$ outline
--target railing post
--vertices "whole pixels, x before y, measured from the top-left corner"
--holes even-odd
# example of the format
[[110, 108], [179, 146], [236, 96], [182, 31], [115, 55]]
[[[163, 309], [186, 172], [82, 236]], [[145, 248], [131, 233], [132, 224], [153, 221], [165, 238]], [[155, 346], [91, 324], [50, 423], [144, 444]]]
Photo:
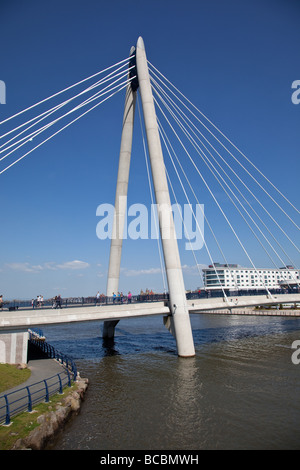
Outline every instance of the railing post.
[[48, 403], [49, 401], [49, 392], [47, 383], [46, 379], [44, 380], [46, 392], [45, 398], [45, 402]]
[[61, 374], [57, 374], [58, 376], [60, 386], [59, 389], [59, 393], [62, 394], [63, 392], [62, 387], [62, 383], [60, 375]]
[[6, 404], [6, 416], [5, 425], [9, 425], [10, 423], [10, 415], [9, 404], [8, 400], [7, 395], [4, 395], [5, 400]]
[[72, 369], [74, 382], [76, 380], [77, 374], [77, 368], [75, 363], [74, 362], [73, 360], [72, 363]]
[[32, 401], [30, 391], [28, 386], [26, 386], [27, 391], [28, 395], [28, 410], [26, 411], [31, 412], [32, 410]]
[[71, 387], [71, 380], [68, 368], [67, 370], [68, 382], [68, 386]]

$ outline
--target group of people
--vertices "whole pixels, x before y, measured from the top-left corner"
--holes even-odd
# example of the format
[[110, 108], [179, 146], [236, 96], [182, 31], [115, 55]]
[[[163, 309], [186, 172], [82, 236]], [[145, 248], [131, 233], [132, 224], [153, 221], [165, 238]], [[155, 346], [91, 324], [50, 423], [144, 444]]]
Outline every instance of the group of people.
[[105, 295], [102, 293], [101, 295], [98, 290], [96, 297], [95, 305], [102, 304], [100, 303], [104, 303], [105, 299]]
[[[127, 303], [131, 303], [132, 301], [132, 294], [130, 290], [127, 295], [128, 296], [124, 296], [122, 291], [117, 293], [113, 292], [112, 297], [113, 304], [118, 303], [123, 304], [127, 299]], [[100, 294], [99, 291], [98, 292], [95, 299], [95, 305], [100, 305], [105, 303], [106, 301], [106, 297], [104, 293]], [[140, 295], [142, 299], [149, 298], [154, 295], [153, 289], [149, 290], [148, 287], [145, 291], [145, 293], [142, 289], [140, 292]]]
[[[123, 303], [124, 301], [124, 296], [122, 292], [118, 292], [117, 296], [113, 291], [113, 296], [112, 294], [113, 300], [114, 305], [117, 299], [118, 304], [119, 303]], [[130, 291], [129, 290], [127, 297], [127, 303], [131, 303], [132, 295]]]
[[62, 300], [60, 295], [56, 296], [55, 296], [52, 303], [52, 308], [62, 308], [61, 302]]
[[[132, 293], [129, 291], [126, 298], [126, 295], [124, 298], [123, 292], [118, 292], [117, 294], [113, 292], [112, 296], [113, 304], [115, 304], [117, 300], [118, 303], [123, 303], [127, 298], [127, 303], [131, 303], [132, 297]], [[95, 305], [100, 305], [105, 303], [106, 299], [106, 297], [104, 293], [100, 294], [98, 290], [95, 301]]]
[[152, 289], [151, 288], [150, 292], [148, 288], [146, 288], [145, 293], [141, 288], [140, 294], [141, 296], [150, 295], [154, 295], [154, 293]]
[[35, 308], [42, 308], [44, 305], [44, 300], [42, 295], [38, 295], [36, 299], [32, 299], [32, 306], [33, 310]]
[[[44, 299], [42, 295], [38, 295], [36, 299], [32, 299], [32, 303], [31, 301], [32, 307], [33, 309], [38, 308], [43, 308], [44, 306]], [[52, 308], [62, 308], [61, 303], [62, 302], [61, 297], [60, 295], [56, 296], [52, 299]]]

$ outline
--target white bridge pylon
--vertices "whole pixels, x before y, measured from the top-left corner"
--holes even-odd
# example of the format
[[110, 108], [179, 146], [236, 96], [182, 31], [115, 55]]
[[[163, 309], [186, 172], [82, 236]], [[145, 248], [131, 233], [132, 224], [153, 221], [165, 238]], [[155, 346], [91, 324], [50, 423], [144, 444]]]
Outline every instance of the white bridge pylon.
[[[195, 355], [195, 351], [183, 277], [177, 241], [165, 168], [150, 80], [146, 55], [143, 39], [139, 36], [136, 48], [131, 48], [130, 54], [136, 62], [136, 71], [138, 79], [138, 84], [134, 82], [127, 85], [119, 161], [115, 203], [115, 211], [110, 253], [106, 296], [111, 296], [119, 290], [119, 281], [125, 212], [126, 208], [121, 202], [126, 200], [127, 194], [132, 144], [133, 126], [137, 88], [139, 88], [141, 99], [154, 189], [159, 218], [159, 223], [169, 294], [169, 305], [170, 317], [169, 328], [176, 340], [178, 355], [182, 357], [191, 357]], [[118, 320], [113, 321], [105, 321], [103, 328], [103, 338], [113, 338], [114, 330]], [[171, 215], [168, 217], [162, 217], [166, 210]]]

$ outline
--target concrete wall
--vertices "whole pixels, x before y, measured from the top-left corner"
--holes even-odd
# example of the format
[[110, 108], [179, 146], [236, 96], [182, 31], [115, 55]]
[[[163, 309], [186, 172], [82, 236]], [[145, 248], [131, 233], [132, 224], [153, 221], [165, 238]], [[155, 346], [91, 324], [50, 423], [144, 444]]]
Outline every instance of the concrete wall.
[[0, 363], [16, 364], [21, 363], [27, 363], [28, 339], [28, 332], [17, 331], [15, 332], [6, 332], [0, 333]]

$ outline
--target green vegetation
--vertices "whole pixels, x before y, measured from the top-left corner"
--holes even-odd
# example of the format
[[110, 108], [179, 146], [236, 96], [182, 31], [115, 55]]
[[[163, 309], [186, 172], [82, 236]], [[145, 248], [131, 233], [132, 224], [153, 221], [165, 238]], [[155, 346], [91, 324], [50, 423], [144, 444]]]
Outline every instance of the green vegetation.
[[18, 369], [16, 365], [10, 364], [0, 364], [0, 393], [19, 385], [26, 381], [30, 376], [31, 372], [29, 368], [22, 369]]
[[34, 429], [39, 425], [37, 422], [37, 418], [41, 415], [51, 411], [54, 411], [56, 406], [70, 393], [76, 389], [77, 385], [74, 384], [70, 387], [65, 387], [62, 395], [58, 394], [51, 396], [49, 403], [42, 403], [34, 407], [32, 413], [25, 412], [13, 417], [10, 426], [0, 426], [0, 450], [10, 450], [18, 439], [23, 439]]

